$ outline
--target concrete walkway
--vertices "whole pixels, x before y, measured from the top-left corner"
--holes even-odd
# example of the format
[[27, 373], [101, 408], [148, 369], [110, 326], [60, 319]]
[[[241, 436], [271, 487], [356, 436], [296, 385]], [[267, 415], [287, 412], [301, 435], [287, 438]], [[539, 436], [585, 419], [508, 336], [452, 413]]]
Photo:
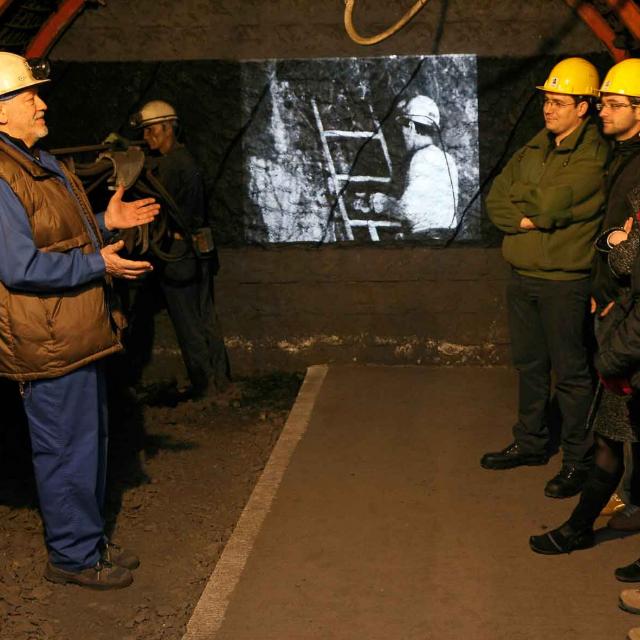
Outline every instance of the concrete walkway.
[[543, 496], [544, 483], [559, 469], [559, 455], [547, 466], [496, 472], [481, 469], [478, 461], [484, 451], [501, 448], [509, 442], [516, 395], [514, 372], [501, 368], [351, 367], [312, 367], [280, 441], [189, 623], [184, 640], [623, 640], [629, 627], [640, 625], [640, 618], [617, 610], [617, 597], [622, 585], [613, 578], [613, 569], [640, 556], [640, 536], [603, 540], [593, 549], [555, 558], [535, 555], [528, 549], [528, 536], [563, 522], [576, 500], [551, 500]]

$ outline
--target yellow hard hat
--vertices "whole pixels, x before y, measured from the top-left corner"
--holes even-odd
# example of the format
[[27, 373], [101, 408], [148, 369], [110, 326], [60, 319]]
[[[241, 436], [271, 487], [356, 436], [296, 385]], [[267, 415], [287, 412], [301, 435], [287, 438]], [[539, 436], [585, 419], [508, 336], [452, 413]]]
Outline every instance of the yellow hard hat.
[[142, 128], [154, 124], [169, 121], [175, 121], [178, 119], [175, 109], [167, 102], [159, 100], [154, 100], [145, 104], [137, 113], [132, 116], [130, 124], [135, 128]]
[[640, 59], [629, 58], [622, 61], [613, 66], [608, 72], [604, 80], [600, 89], [601, 93], [609, 93], [625, 95], [635, 97], [640, 97]]
[[0, 52], [0, 98], [33, 86], [48, 82], [49, 66], [47, 62], [40, 60], [28, 60], [18, 55], [7, 52]]
[[581, 95], [597, 97], [599, 94], [598, 90], [600, 81], [598, 72], [595, 66], [583, 58], [576, 57], [572, 57], [561, 61], [553, 67], [544, 85], [535, 88], [547, 92], [574, 95]]

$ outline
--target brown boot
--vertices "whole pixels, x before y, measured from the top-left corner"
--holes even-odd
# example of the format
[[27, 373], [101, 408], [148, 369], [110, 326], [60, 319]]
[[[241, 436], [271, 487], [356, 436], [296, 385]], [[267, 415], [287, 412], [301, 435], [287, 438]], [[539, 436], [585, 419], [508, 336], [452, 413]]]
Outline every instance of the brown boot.
[[100, 561], [94, 566], [77, 572], [67, 571], [48, 562], [45, 569], [44, 576], [49, 581], [60, 584], [74, 584], [85, 587], [98, 590], [103, 590], [118, 589], [128, 587], [133, 581], [133, 577], [130, 571], [122, 567], [115, 566], [110, 563]]
[[619, 606], [625, 611], [636, 614], [640, 614], [640, 589], [634, 588], [632, 589], [626, 589], [621, 592], [619, 598]]
[[607, 525], [610, 529], [621, 531], [636, 531], [640, 530], [640, 508], [635, 505], [628, 505], [622, 510], [617, 512], [612, 516]]
[[118, 567], [122, 567], [129, 570], [133, 570], [139, 567], [140, 563], [138, 556], [131, 551], [111, 542], [107, 542], [102, 551], [102, 560]]
[[618, 493], [613, 493], [606, 506], [602, 510], [600, 514], [602, 516], [610, 516], [625, 508], [625, 504], [621, 497], [620, 497]]

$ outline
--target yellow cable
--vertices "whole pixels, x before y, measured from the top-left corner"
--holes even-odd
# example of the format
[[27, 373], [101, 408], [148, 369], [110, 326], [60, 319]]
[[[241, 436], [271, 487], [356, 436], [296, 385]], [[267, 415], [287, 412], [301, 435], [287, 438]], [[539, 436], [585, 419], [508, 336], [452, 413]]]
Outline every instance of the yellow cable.
[[356, 0], [345, 0], [345, 7], [344, 20], [345, 28], [350, 38], [355, 42], [362, 45], [371, 45], [376, 44], [386, 39], [401, 29], [426, 5], [429, 0], [418, 0], [410, 10], [394, 25], [386, 30], [375, 36], [367, 37], [360, 36], [353, 25], [353, 12]]

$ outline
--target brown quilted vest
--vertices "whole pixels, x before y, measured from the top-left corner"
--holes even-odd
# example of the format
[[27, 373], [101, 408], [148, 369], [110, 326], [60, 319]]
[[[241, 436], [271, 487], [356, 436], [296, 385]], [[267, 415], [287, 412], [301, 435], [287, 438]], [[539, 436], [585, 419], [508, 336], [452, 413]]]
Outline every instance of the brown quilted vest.
[[[0, 281], [0, 376], [20, 381], [59, 377], [122, 348], [109, 312], [105, 296], [108, 292], [105, 280], [96, 280], [78, 287], [50, 293], [28, 293], [9, 289]], [[97, 223], [79, 180], [62, 166], [76, 197], [72, 197], [67, 188], [59, 178], [0, 139], [0, 178], [6, 181], [23, 205], [30, 224], [36, 248], [44, 252], [55, 251], [63, 253], [79, 247], [85, 254], [95, 252], [82, 217], [94, 228], [96, 237], [102, 241]]]

